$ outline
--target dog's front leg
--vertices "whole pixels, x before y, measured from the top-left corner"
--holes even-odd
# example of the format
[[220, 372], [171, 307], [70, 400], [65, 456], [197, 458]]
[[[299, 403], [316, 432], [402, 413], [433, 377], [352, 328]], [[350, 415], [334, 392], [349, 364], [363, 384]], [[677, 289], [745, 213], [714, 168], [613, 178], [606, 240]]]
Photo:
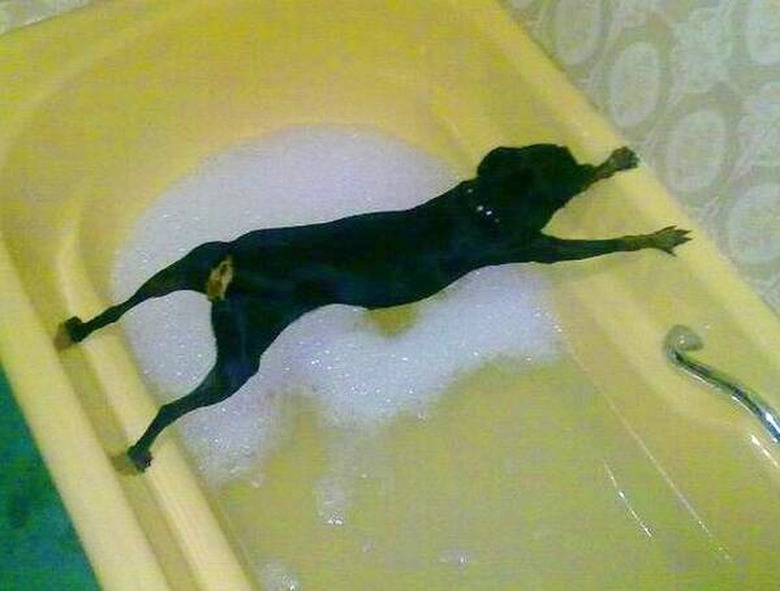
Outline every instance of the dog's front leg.
[[587, 179], [581, 190], [584, 190], [593, 184], [601, 180], [608, 179], [618, 172], [632, 169], [637, 167], [640, 162], [637, 154], [627, 147], [622, 147], [613, 151], [607, 159], [597, 166], [585, 164], [580, 166], [585, 172]]
[[584, 259], [622, 251], [633, 251], [649, 248], [659, 249], [673, 256], [676, 247], [690, 240], [689, 231], [671, 226], [650, 234], [638, 235], [629, 235], [611, 239], [577, 240], [562, 239], [542, 234], [530, 245], [527, 260], [544, 263], [552, 263], [560, 261]]

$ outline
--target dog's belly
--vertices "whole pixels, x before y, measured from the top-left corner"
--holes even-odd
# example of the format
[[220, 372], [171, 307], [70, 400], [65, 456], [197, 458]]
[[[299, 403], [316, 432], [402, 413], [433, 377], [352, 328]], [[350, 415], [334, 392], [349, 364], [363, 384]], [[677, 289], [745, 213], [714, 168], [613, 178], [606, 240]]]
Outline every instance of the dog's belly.
[[333, 303], [352, 305], [373, 309], [407, 304], [421, 300], [437, 293], [465, 274], [469, 269], [438, 264], [434, 262], [417, 260], [412, 262], [389, 261], [383, 264], [375, 264], [368, 269], [357, 267], [332, 275], [324, 289], [326, 293], [332, 294]]
[[231, 291], [243, 293], [260, 300], [282, 303], [298, 309], [311, 309], [330, 304], [341, 304], [359, 306], [371, 309], [394, 306], [418, 301], [437, 293], [472, 269], [464, 265], [456, 265], [433, 256], [413, 257], [395, 256], [380, 257], [358, 252], [352, 256], [336, 260], [310, 260], [282, 266], [268, 266], [260, 272], [249, 272], [238, 264], [236, 275], [230, 287]]

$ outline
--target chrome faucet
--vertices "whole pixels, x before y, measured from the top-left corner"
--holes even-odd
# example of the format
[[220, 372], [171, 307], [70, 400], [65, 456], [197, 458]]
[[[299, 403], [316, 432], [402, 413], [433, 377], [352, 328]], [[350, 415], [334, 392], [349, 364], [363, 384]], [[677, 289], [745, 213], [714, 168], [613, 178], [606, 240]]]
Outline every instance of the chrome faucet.
[[687, 352], [703, 349], [704, 344], [700, 336], [690, 328], [680, 325], [676, 325], [668, 332], [664, 341], [664, 348], [667, 358], [675, 365], [715, 388], [724, 392], [758, 419], [775, 443], [780, 443], [780, 415], [773, 409], [771, 405], [758, 394], [738, 382], [728, 375], [708, 365], [693, 359]]

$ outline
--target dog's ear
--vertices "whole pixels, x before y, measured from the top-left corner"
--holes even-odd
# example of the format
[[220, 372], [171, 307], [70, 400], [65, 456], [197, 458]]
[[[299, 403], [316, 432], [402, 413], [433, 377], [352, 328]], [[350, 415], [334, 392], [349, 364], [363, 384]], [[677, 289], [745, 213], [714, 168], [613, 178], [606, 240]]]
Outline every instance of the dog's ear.
[[477, 171], [478, 176], [489, 176], [501, 173], [522, 164], [523, 159], [522, 149], [506, 147], [497, 147], [489, 152], [482, 160], [478, 166]]
[[498, 147], [490, 151], [483, 159], [476, 170], [479, 176], [514, 173], [522, 172], [523, 170], [552, 168], [556, 169], [577, 168], [577, 163], [567, 148], [552, 144], [536, 144], [523, 147]]
[[[499, 193], [506, 197], [511, 196], [515, 198], [528, 192], [534, 182], [536, 176], [533, 169], [534, 165], [539, 159], [531, 154], [524, 148], [499, 147], [488, 153], [478, 167], [478, 183], [484, 188], [492, 187], [494, 189], [500, 188]], [[499, 195], [493, 195], [494, 200]], [[499, 205], [496, 201], [493, 205]]]

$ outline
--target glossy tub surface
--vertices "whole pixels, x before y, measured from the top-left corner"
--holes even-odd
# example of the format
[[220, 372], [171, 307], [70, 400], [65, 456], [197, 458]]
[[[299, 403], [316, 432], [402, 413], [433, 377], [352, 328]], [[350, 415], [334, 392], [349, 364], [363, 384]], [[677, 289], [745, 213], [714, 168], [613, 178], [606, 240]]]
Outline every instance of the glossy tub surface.
[[[207, 155], [244, 139], [291, 126], [322, 123], [367, 126], [391, 134], [446, 159], [465, 178], [488, 148], [548, 141], [568, 145], [580, 160], [597, 162], [622, 142], [493, 2], [359, 2], [297, 3], [158, 0], [101, 3], [0, 39], [0, 295], [2, 363], [102, 584], [108, 589], [248, 589], [255, 584], [241, 554], [173, 438], [160, 442], [155, 467], [142, 477], [118, 474], [111, 461], [146, 425], [157, 405], [141, 378], [119, 329], [110, 329], [79, 346], [59, 353], [51, 342], [58, 322], [70, 315], [98, 312], [110, 302], [109, 284], [113, 257], [139, 213], [163, 190]], [[780, 570], [775, 551], [780, 541], [780, 473], [778, 447], [740, 408], [668, 366], [661, 347], [665, 331], [682, 322], [706, 334], [706, 362], [726, 369], [780, 407], [780, 321], [749, 290], [645, 168], [617, 177], [574, 203], [553, 221], [552, 232], [567, 237], [599, 237], [651, 231], [673, 223], [696, 230], [696, 239], [671, 260], [653, 252], [617, 256], [545, 270], [555, 288], [556, 305], [573, 355], [642, 454], [627, 454], [625, 472], [635, 471], [632, 487], [646, 522], [669, 523], [678, 510], [686, 516], [682, 536], [700, 536], [724, 588], [774, 589]], [[600, 574], [608, 563], [622, 563], [630, 573], [633, 557], [627, 552], [577, 566], [581, 588], [609, 588]], [[639, 574], [633, 588], [654, 588], [653, 579], [685, 587], [686, 570]], [[611, 502], [627, 505], [610, 463], [604, 468]], [[672, 510], [652, 498], [660, 481], [679, 502]], [[597, 547], [612, 525], [596, 518], [589, 526]], [[566, 589], [573, 579], [553, 577], [539, 588]], [[566, 554], [548, 558], [565, 572]], [[576, 515], [576, 491], [568, 498]]]

